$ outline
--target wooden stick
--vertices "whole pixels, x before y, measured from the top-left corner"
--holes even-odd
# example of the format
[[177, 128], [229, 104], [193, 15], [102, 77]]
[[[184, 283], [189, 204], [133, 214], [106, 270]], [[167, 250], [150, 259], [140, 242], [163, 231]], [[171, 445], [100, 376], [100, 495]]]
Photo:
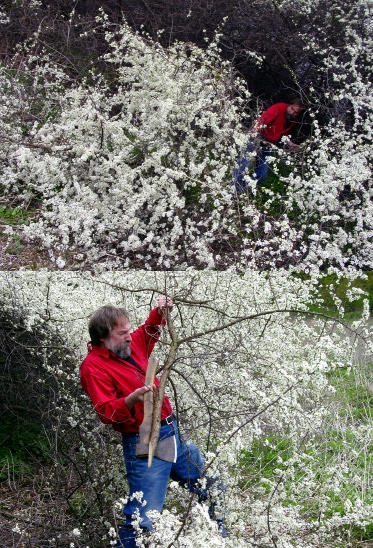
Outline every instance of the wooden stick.
[[150, 468], [158, 441], [160, 429], [160, 423], [161, 411], [165, 390], [166, 382], [170, 373], [171, 368], [175, 361], [179, 342], [175, 330], [173, 321], [170, 315], [170, 311], [166, 309], [167, 324], [171, 339], [171, 347], [165, 363], [162, 369], [162, 376], [160, 380], [160, 385], [156, 393], [154, 400], [152, 423], [149, 441], [149, 450], [148, 465]]
[[[150, 454], [149, 447], [151, 432], [153, 413], [153, 406], [154, 398], [153, 387], [158, 361], [152, 356], [149, 357], [147, 371], [146, 369], [145, 383], [147, 386], [151, 386], [151, 390], [144, 394], [144, 418], [139, 429], [139, 441], [137, 445], [136, 452], [137, 456], [145, 456]], [[148, 465], [150, 466], [148, 461]]]

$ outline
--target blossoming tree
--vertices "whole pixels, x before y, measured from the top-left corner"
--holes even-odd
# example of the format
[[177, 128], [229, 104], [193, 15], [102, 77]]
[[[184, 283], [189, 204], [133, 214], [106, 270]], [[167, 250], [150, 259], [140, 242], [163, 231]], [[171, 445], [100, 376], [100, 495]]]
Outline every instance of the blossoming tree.
[[[172, 339], [165, 328], [155, 353], [162, 367], [170, 353], [174, 352], [167, 389], [180, 420], [182, 430], [203, 448], [210, 474], [219, 472], [228, 488], [219, 510], [224, 513], [232, 536], [222, 540], [205, 507], [172, 483], [164, 512], [158, 518], [150, 541], [156, 546], [248, 546], [269, 545], [334, 546], [336, 541], [345, 542], [352, 530], [365, 532], [370, 522], [372, 508], [366, 482], [369, 475], [369, 440], [373, 431], [368, 406], [365, 414], [353, 415], [335, 397], [340, 374], [346, 384], [349, 375], [358, 382], [358, 393], [368, 393], [363, 381], [369, 332], [363, 318], [351, 325], [309, 312], [309, 303], [314, 297], [314, 280], [303, 282], [280, 271], [269, 276], [249, 271], [245, 276], [216, 273], [157, 273], [118, 274], [30, 273], [1, 274], [1, 316], [4, 327], [1, 354], [5, 356], [3, 372], [9, 388], [3, 398], [5, 408], [20, 414], [20, 404], [26, 405], [43, 424], [49, 440], [48, 483], [59, 502], [51, 519], [43, 519], [42, 532], [28, 525], [24, 515], [13, 516], [18, 528], [14, 535], [49, 538], [53, 542], [108, 545], [121, 521], [119, 509], [127, 491], [122, 462], [120, 441], [112, 430], [99, 422], [79, 386], [78, 367], [86, 351], [88, 317], [98, 306], [109, 303], [128, 307], [133, 327], [143, 322], [157, 294], [169, 294], [175, 302]], [[26, 514], [32, 523], [32, 511], [38, 512], [40, 501]], [[360, 297], [360, 292], [350, 291], [351, 300]]]

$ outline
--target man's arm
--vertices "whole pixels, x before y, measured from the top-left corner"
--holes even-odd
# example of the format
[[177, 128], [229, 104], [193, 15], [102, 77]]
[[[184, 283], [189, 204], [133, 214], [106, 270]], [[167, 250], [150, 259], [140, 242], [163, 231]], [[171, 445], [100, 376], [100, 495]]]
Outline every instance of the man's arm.
[[154, 348], [155, 344], [159, 338], [161, 327], [166, 325], [167, 310], [171, 311], [173, 307], [173, 303], [171, 299], [162, 295], [157, 302], [157, 307], [152, 310], [144, 324], [134, 331], [131, 335], [133, 347], [142, 348], [146, 356], [149, 357]]
[[269, 125], [275, 120], [279, 113], [279, 109], [277, 104], [275, 104], [271, 106], [266, 110], [265, 110], [255, 123], [254, 128], [259, 134], [261, 130], [265, 128]]
[[285, 145], [288, 150], [292, 152], [296, 152], [301, 150], [302, 146], [295, 143], [289, 138]]
[[154, 383], [152, 388], [149, 384], [149, 386], [146, 385], [137, 389], [133, 392], [128, 395], [125, 399], [125, 402], [127, 406], [131, 411], [136, 402], [143, 402], [145, 393], [150, 392], [153, 388], [153, 392], [156, 388], [156, 386]]
[[[108, 424], [118, 423], [135, 424], [135, 420], [131, 411], [136, 399], [129, 394], [118, 398], [116, 390], [109, 376], [103, 370], [96, 370], [93, 372], [83, 365], [80, 371], [82, 387], [91, 399], [93, 406], [99, 418], [103, 423]], [[141, 390], [145, 388], [141, 386]]]

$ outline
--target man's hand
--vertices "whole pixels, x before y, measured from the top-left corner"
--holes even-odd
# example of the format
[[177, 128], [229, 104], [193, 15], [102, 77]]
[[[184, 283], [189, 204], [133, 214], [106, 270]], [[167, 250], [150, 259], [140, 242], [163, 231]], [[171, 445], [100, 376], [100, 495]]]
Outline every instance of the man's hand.
[[144, 394], [152, 390], [154, 391], [156, 389], [156, 385], [154, 383], [152, 388], [150, 385], [146, 385], [137, 389], [133, 392], [128, 395], [125, 399], [125, 402], [127, 406], [130, 410], [132, 409], [135, 403], [144, 401]]
[[157, 300], [157, 305], [159, 313], [163, 315], [165, 314], [167, 309], [170, 313], [173, 308], [174, 304], [171, 298], [166, 296], [160, 296]]
[[301, 147], [301, 146], [295, 143], [294, 143], [289, 139], [286, 143], [286, 148], [291, 151], [294, 152], [296, 152], [300, 151]]

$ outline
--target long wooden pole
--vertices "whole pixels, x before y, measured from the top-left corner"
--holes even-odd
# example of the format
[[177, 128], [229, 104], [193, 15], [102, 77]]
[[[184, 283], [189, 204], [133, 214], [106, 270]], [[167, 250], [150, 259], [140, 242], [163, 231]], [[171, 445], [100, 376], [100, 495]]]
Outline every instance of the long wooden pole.
[[160, 380], [160, 384], [155, 395], [153, 406], [153, 413], [151, 430], [149, 438], [149, 449], [148, 466], [151, 466], [154, 454], [158, 441], [160, 429], [161, 412], [163, 400], [164, 397], [166, 384], [171, 368], [175, 361], [179, 342], [175, 330], [173, 321], [168, 308], [165, 309], [167, 324], [171, 339], [171, 346], [164, 366], [162, 369], [162, 375]]
[[151, 390], [144, 394], [144, 418], [139, 429], [139, 440], [136, 449], [136, 455], [142, 457], [149, 455], [149, 444], [152, 425], [153, 409], [154, 398], [153, 387], [158, 361], [152, 356], [149, 357], [147, 371], [146, 369], [145, 383], [147, 386], [151, 386]]

